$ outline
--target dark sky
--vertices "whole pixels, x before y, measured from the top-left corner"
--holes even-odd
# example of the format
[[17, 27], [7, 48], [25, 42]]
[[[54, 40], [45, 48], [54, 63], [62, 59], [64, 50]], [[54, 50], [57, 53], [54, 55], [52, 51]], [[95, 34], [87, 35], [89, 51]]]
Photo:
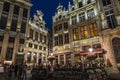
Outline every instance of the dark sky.
[[36, 11], [37, 10], [41, 10], [42, 11], [44, 15], [43, 19], [44, 19], [46, 23], [46, 27], [50, 29], [51, 29], [52, 25], [52, 16], [55, 14], [57, 7], [59, 4], [60, 3], [65, 7], [67, 8], [68, 7], [68, 3], [69, 1], [72, 2], [72, 0], [32, 0], [32, 3], [33, 5], [31, 9], [31, 16], [32, 18], [34, 14]]

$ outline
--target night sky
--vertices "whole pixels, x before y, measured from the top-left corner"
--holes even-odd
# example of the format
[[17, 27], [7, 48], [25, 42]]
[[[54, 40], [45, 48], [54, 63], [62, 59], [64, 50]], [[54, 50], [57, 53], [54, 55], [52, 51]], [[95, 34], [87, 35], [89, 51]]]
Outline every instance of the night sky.
[[41, 10], [42, 11], [44, 15], [43, 19], [44, 19], [46, 23], [46, 27], [50, 29], [52, 28], [52, 16], [54, 16], [57, 9], [57, 7], [59, 4], [60, 2], [61, 4], [62, 5], [67, 8], [68, 8], [68, 3], [69, 1], [72, 2], [73, 0], [32, 0], [32, 3], [33, 5], [31, 9], [31, 14], [30, 12], [31, 16], [31, 19], [36, 11], [37, 10]]

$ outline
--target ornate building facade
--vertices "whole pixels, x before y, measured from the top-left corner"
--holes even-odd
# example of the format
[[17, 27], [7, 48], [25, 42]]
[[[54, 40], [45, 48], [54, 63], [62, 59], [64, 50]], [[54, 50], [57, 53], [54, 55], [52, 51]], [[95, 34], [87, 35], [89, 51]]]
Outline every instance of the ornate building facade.
[[[117, 73], [120, 66], [119, 62], [120, 60], [119, 58], [120, 54], [120, 32], [119, 34], [120, 26], [119, 28], [120, 22], [120, 1], [118, 0], [73, 0], [73, 4], [71, 5], [69, 2], [68, 9], [69, 10], [64, 11], [63, 11], [60, 9], [58, 9], [58, 11], [53, 18], [53, 41], [53, 54], [56, 55], [66, 54], [65, 53], [64, 51], [68, 50], [70, 57], [64, 56], [65, 57], [61, 58], [63, 56], [59, 56], [57, 57], [57, 61], [60, 65], [62, 63], [60, 63], [63, 59], [64, 64], [69, 63], [70, 60], [70, 63], [74, 64], [77, 62], [82, 62], [87, 63], [86, 59], [86, 55], [88, 55], [95, 54], [97, 59], [99, 58], [105, 62], [108, 60], [111, 62], [113, 70], [112, 72], [116, 72]], [[63, 17], [68, 21], [69, 27], [68, 31], [69, 37], [69, 41], [67, 45], [69, 46], [68, 49], [62, 49], [61, 46], [63, 46], [64, 42], [62, 45], [59, 45], [62, 40], [65, 41], [65, 38], [57, 38], [57, 36], [64, 33], [64, 28], [62, 28], [62, 33], [56, 30], [59, 29], [57, 30], [61, 29], [59, 27], [61, 26], [57, 26], [54, 24], [60, 24], [60, 20], [62, 24], [64, 21], [62, 17], [60, 16], [60, 12], [61, 10], [61, 14], [65, 14], [67, 12], [68, 15], [67, 18]], [[92, 52], [88, 49], [91, 49], [92, 47]], [[105, 52], [106, 50], [106, 54]]]
[[43, 16], [44, 16], [42, 12], [38, 10], [37, 9], [36, 14], [35, 13], [33, 19], [29, 20], [29, 24], [27, 28], [26, 38], [25, 45], [26, 45], [25, 50], [25, 61], [29, 64], [38, 64], [45, 63], [47, 62], [48, 50], [48, 30], [45, 26], [45, 21], [43, 20]]
[[29, 16], [30, 12], [30, 9], [32, 5], [30, 1], [31, 0], [0, 0], [0, 62], [9, 63], [11, 63], [16, 61], [20, 62], [18, 61], [22, 61], [24, 60], [24, 56], [23, 54], [24, 50], [24, 46], [25, 38], [26, 28], [28, 25]]

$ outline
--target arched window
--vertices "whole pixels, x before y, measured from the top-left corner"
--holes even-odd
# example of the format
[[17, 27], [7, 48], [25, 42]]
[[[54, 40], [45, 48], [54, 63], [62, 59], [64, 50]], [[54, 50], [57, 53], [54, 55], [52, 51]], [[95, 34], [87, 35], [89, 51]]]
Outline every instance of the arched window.
[[115, 56], [117, 63], [120, 63], [120, 38], [114, 38], [112, 41], [112, 43], [114, 51]]

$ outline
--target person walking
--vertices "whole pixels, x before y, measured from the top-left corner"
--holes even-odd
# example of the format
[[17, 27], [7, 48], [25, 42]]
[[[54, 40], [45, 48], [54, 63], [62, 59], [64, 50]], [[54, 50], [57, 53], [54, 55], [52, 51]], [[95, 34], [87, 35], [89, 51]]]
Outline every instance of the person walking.
[[24, 65], [23, 68], [23, 75], [22, 73], [23, 76], [23, 80], [27, 80], [27, 65]]

